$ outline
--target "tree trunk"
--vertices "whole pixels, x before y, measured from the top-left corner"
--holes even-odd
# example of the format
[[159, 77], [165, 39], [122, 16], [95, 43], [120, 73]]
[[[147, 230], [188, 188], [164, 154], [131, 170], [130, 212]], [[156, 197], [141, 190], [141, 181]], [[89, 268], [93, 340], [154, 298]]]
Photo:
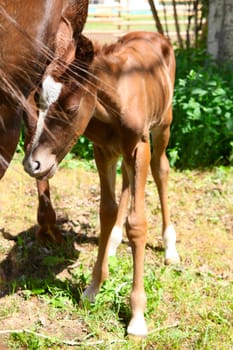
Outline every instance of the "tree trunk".
[[164, 34], [164, 31], [162, 25], [160, 21], [156, 7], [153, 0], [148, 0], [149, 4], [151, 8], [152, 13], [156, 24], [156, 27], [159, 33]]
[[178, 41], [180, 48], [183, 48], [184, 47], [183, 42], [183, 40], [180, 33], [180, 29], [178, 17], [176, 5], [176, 1], [174, 0], [172, 0], [173, 9], [174, 15], [175, 24], [177, 36]]
[[211, 0], [209, 3], [208, 29], [208, 37], [207, 44], [208, 52], [217, 60], [221, 62], [229, 60], [233, 60], [233, 4], [232, 0]]

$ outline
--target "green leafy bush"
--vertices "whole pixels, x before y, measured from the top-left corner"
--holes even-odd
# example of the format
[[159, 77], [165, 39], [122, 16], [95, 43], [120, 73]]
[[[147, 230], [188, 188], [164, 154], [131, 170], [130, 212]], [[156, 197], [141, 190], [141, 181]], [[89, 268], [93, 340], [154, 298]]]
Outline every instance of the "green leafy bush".
[[[232, 95], [233, 85], [232, 74], [229, 74], [229, 67], [220, 67], [208, 61], [206, 56], [197, 51], [195, 56], [192, 51], [190, 56], [184, 51], [182, 57], [180, 49], [177, 56], [177, 76], [173, 104], [173, 122], [171, 132], [171, 138], [168, 151], [171, 164], [173, 166], [185, 168], [201, 167], [222, 164], [229, 164], [233, 162], [233, 99]], [[190, 65], [194, 68], [189, 69]]]
[[80, 158], [88, 160], [93, 159], [93, 146], [91, 142], [84, 136], [81, 136], [73, 148], [71, 152]]
[[[203, 49], [180, 49], [176, 50], [177, 70], [173, 107], [173, 122], [171, 130], [171, 137], [168, 150], [168, 154], [171, 165], [180, 168], [206, 167], [223, 164], [226, 165], [233, 164], [233, 99], [232, 95], [233, 87], [233, 82], [232, 65], [219, 66], [213, 62]], [[93, 150], [90, 142], [83, 136], [79, 140], [72, 152], [79, 157], [89, 159], [93, 158]]]

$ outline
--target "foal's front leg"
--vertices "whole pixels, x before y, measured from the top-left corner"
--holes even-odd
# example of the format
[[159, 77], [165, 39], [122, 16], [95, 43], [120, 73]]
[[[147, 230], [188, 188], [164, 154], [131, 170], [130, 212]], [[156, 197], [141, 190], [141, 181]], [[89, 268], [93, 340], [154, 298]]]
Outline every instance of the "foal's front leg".
[[134, 271], [133, 276], [133, 286], [130, 298], [132, 312], [132, 316], [127, 330], [128, 334], [136, 336], [147, 336], [147, 328], [144, 316], [144, 312], [146, 304], [146, 297], [144, 289], [144, 281], [143, 277], [144, 273], [144, 261], [145, 249], [147, 234], [147, 224], [145, 212], [145, 187], [150, 161], [150, 146], [148, 141], [140, 141], [137, 145], [133, 154], [126, 161], [131, 190], [131, 203], [130, 212], [126, 224], [126, 229], [132, 250], [133, 258], [133, 267]]
[[37, 185], [38, 195], [39, 204], [37, 214], [37, 219], [40, 226], [36, 234], [37, 239], [43, 243], [50, 242], [58, 243], [62, 243], [62, 236], [59, 230], [56, 226], [56, 214], [52, 206], [50, 197], [49, 180], [36, 180]]
[[95, 159], [98, 170], [100, 181], [101, 194], [100, 207], [100, 229], [99, 246], [97, 259], [94, 267], [92, 277], [92, 281], [89, 287], [85, 291], [82, 298], [85, 299], [86, 297], [89, 301], [93, 302], [103, 282], [108, 276], [108, 259], [109, 239], [111, 232], [116, 220], [117, 214], [117, 206], [115, 198], [115, 189], [116, 167], [117, 158], [112, 157], [111, 153], [99, 147], [94, 146], [94, 151]]

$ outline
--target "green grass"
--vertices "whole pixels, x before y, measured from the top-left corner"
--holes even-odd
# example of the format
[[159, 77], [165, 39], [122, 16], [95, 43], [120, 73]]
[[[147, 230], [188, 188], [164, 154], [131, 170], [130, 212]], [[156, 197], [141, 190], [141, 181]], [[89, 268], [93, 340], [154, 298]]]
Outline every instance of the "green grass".
[[[201, 273], [191, 268], [176, 268], [154, 267], [150, 264], [145, 264], [145, 286], [148, 298], [146, 317], [149, 325], [149, 335], [146, 340], [142, 340], [140, 345], [146, 348], [167, 349], [231, 349], [233, 340], [232, 329], [233, 302], [232, 297], [233, 289], [232, 282], [228, 282], [219, 276], [215, 276], [208, 272]], [[84, 276], [83, 267], [75, 269], [72, 275], [71, 282], [66, 280], [60, 287], [50, 286], [48, 280], [48, 287], [40, 296], [42, 303], [46, 303], [54, 314], [59, 310], [66, 318], [68, 313], [74, 320], [81, 319], [88, 329], [89, 341], [84, 335], [83, 340], [79, 339], [78, 347], [82, 349], [91, 349], [94, 343], [98, 344], [98, 349], [104, 349], [111, 344], [111, 349], [119, 349], [119, 343], [122, 349], [131, 349], [135, 348], [135, 342], [125, 339], [125, 328], [130, 316], [128, 298], [131, 287], [131, 259], [126, 254], [123, 259], [112, 259], [110, 265], [111, 277], [103, 286], [94, 304], [80, 308], [70, 289], [70, 285], [82, 285], [90, 277]], [[41, 339], [35, 334], [26, 333], [20, 334], [15, 333], [10, 338], [10, 346], [23, 346], [27, 345], [27, 349], [45, 349], [54, 342], [54, 348], [62, 341], [57, 338]], [[31, 286], [30, 291], [34, 294], [35, 290]]]
[[[181, 266], [167, 267], [163, 265], [163, 251], [160, 247], [160, 226], [161, 222], [159, 206], [152, 179], [149, 175], [146, 193], [148, 213], [148, 245], [146, 249], [145, 272], [145, 287], [147, 298], [146, 318], [149, 331], [147, 339], [137, 340], [129, 339], [126, 335], [126, 330], [130, 317], [129, 296], [132, 280], [132, 265], [131, 254], [125, 241], [120, 247], [117, 257], [109, 259], [110, 276], [101, 289], [94, 304], [80, 305], [80, 295], [90, 281], [91, 273], [97, 253], [97, 248], [95, 240], [99, 230], [97, 217], [99, 192], [97, 175], [94, 168], [73, 159], [71, 168], [62, 167], [51, 182], [52, 197], [56, 209], [67, 213], [68, 219], [60, 226], [67, 239], [62, 247], [51, 246], [42, 247], [35, 241], [33, 224], [35, 220], [36, 203], [36, 194], [33, 181], [24, 173], [16, 160], [1, 184], [4, 188], [6, 197], [1, 196], [2, 206], [0, 226], [17, 237], [17, 241], [9, 241], [0, 236], [1, 249], [0, 269], [8, 273], [8, 285], [1, 289], [0, 308], [0, 344], [7, 344], [9, 349], [43, 350], [48, 349], [128, 349], [215, 350], [233, 350], [233, 287], [232, 258], [233, 244], [232, 227], [233, 169], [221, 167], [207, 171], [171, 171], [169, 186], [169, 196], [172, 218], [178, 233], [178, 248], [182, 261]], [[14, 219], [14, 213], [21, 213], [24, 206], [24, 214]], [[118, 191], [121, 184], [118, 180]], [[17, 201], [14, 199], [17, 192]]]

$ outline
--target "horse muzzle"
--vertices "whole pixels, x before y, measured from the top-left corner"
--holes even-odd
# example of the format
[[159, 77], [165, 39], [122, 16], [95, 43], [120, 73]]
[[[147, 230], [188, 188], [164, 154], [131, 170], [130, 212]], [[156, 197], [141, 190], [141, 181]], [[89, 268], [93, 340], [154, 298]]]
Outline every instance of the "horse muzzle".
[[55, 173], [57, 168], [57, 164], [56, 157], [54, 154], [47, 154], [46, 152], [40, 153], [36, 152], [35, 154], [26, 154], [24, 160], [23, 158], [23, 163], [24, 169], [29, 175], [36, 178], [37, 179], [41, 180], [45, 180], [51, 178]]

